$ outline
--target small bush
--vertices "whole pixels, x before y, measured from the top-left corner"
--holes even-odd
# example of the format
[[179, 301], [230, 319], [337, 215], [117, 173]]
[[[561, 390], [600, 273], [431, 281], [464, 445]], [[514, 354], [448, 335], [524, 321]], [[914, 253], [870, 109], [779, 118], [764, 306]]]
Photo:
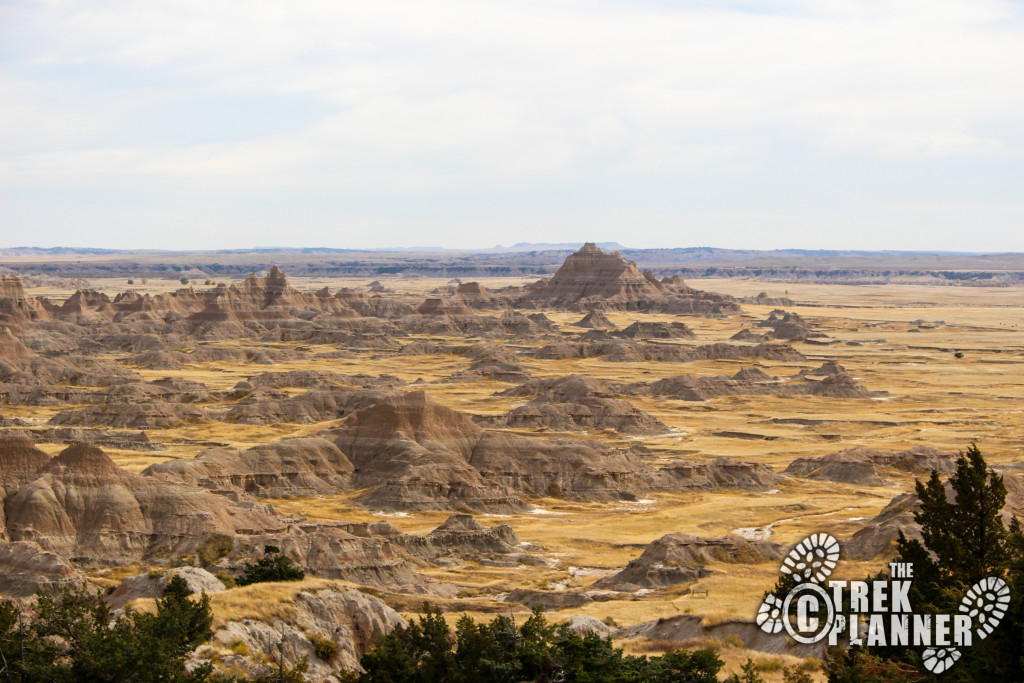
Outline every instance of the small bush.
[[809, 657], [804, 659], [799, 666], [799, 669], [803, 671], [815, 671], [820, 670], [822, 665], [821, 661], [813, 657]]
[[235, 637], [228, 642], [228, 647], [234, 654], [243, 656], [249, 654], [249, 648], [241, 638]]
[[786, 667], [783, 671], [783, 679], [784, 683], [814, 683], [814, 680], [808, 672], [799, 669]]
[[741, 637], [737, 634], [728, 634], [724, 639], [725, 644], [737, 648], [742, 648], [745, 646], [744, 642]]
[[198, 547], [196, 552], [199, 563], [205, 567], [210, 565], [229, 554], [234, 547], [234, 543], [232, 537], [226, 534], [212, 534]]
[[757, 673], [757, 666], [752, 660], [747, 659], [746, 663], [741, 668], [742, 674], [734, 674], [725, 679], [725, 683], [764, 683], [764, 679]]
[[190, 280], [186, 277], [182, 276], [183, 277], [179, 278], [179, 282], [183, 285], [187, 285], [189, 281]]
[[338, 644], [329, 639], [314, 635], [310, 639], [313, 645], [315, 655], [324, 662], [332, 663], [338, 652]]
[[127, 282], [128, 285], [132, 285], [134, 284], [134, 280], [132, 279], [128, 279]]
[[280, 547], [273, 545], [264, 545], [264, 554], [279, 554], [281, 551]]
[[236, 579], [236, 585], [243, 586], [263, 582], [288, 581], [301, 581], [305, 575], [304, 571], [301, 567], [297, 567], [289, 557], [282, 555], [268, 556], [255, 563], [246, 563], [241, 576]]
[[755, 662], [755, 668], [757, 671], [771, 673], [777, 672], [783, 670], [783, 665], [779, 660], [771, 659], [761, 659]]

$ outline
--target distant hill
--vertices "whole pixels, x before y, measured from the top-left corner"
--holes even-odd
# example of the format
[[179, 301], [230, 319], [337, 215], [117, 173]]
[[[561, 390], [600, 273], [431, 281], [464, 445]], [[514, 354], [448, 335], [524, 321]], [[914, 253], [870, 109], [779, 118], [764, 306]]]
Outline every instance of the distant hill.
[[[454, 278], [509, 277], [543, 277], [553, 275], [568, 254], [577, 251], [582, 243], [518, 243], [511, 246], [477, 250], [457, 250], [428, 247], [393, 249], [272, 248], [268, 247], [197, 251], [123, 250], [91, 248], [47, 248], [25, 247], [0, 249], [0, 272], [68, 278], [123, 277], [234, 277], [267, 270], [277, 264], [296, 277], [357, 277], [420, 276]], [[902, 283], [998, 286], [1024, 283], [1024, 253], [979, 253], [785, 249], [773, 250], [742, 250], [707, 247], [632, 249], [613, 242], [597, 244], [605, 251], [617, 251], [641, 270], [650, 270], [658, 277], [680, 275], [685, 278], [734, 277], [779, 282], [814, 282], [856, 284]]]
[[[489, 251], [506, 252], [531, 251], [566, 250], [576, 251], [583, 246], [585, 242], [545, 243], [532, 243], [520, 242], [508, 247], [497, 245]], [[627, 248], [616, 242], [597, 242], [596, 245], [603, 250], [608, 251], [620, 251]]]

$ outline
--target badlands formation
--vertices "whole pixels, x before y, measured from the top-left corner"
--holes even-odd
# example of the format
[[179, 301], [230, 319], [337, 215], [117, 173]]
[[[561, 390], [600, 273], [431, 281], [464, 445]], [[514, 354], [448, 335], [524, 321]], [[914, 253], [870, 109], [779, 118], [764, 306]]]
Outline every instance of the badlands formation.
[[[91, 585], [108, 590], [112, 608], [146, 605], [176, 572], [214, 601], [216, 637], [193, 656], [246, 666], [231, 643], [258, 654], [285, 642], [288, 661], [311, 655], [310, 680], [328, 680], [340, 667], [356, 671], [360, 654], [429, 599], [453, 620], [546, 607], [550, 620], [598, 630], [632, 652], [656, 652], [660, 642], [731, 638], [722, 655], [732, 667], [750, 656], [787, 658], [820, 654], [761, 634], [751, 622], [788, 546], [811, 532], [828, 530], [844, 545], [839, 578], [859, 578], [885, 565], [899, 531], [915, 535], [913, 479], [952, 471], [958, 452], [975, 440], [1008, 481], [1007, 515], [1024, 507], [1013, 408], [1024, 396], [1020, 292], [953, 287], [779, 285], [770, 295], [744, 279], [699, 283], [640, 271], [631, 261], [588, 243], [548, 278], [455, 282], [423, 278], [290, 280], [279, 267], [232, 282], [197, 287], [95, 279], [88, 287], [31, 289], [15, 276], [0, 277], [0, 595], [26, 601], [39, 589]], [[272, 545], [307, 571], [301, 582], [238, 587], [233, 580]], [[332, 664], [316, 659], [312, 636], [334, 638], [342, 653]]]

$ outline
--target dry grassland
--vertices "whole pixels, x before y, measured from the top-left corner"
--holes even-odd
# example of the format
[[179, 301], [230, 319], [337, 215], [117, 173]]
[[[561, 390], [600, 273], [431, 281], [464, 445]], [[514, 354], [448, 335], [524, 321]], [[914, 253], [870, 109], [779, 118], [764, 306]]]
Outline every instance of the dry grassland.
[[[653, 380], [679, 374], [728, 375], [753, 364], [771, 375], [790, 376], [828, 360], [840, 362], [869, 390], [890, 392], [888, 397], [872, 399], [754, 396], [728, 397], [699, 402], [636, 397], [629, 400], [674, 429], [667, 435], [628, 438], [606, 431], [582, 435], [617, 447], [641, 442], [653, 451], [655, 462], [725, 455], [783, 469], [796, 457], [821, 455], [858, 445], [898, 451], [922, 444], [955, 451], [977, 441], [991, 464], [1022, 461], [1024, 400], [1024, 289], [904, 286], [781, 285], [731, 279], [690, 282], [694, 287], [746, 297], [766, 289], [771, 296], [787, 295], [798, 303], [790, 308], [829, 336], [824, 345], [795, 343], [808, 361], [782, 362], [747, 359], [677, 363], [611, 363], [600, 359], [558, 360], [523, 359], [521, 363], [539, 378], [577, 373], [617, 381]], [[844, 540], [898, 493], [911, 489], [913, 479], [903, 478], [890, 487], [869, 488], [786, 478], [778, 491], [767, 494], [736, 492], [660, 494], [638, 503], [591, 504], [552, 499], [531, 501], [539, 508], [530, 514], [479, 516], [484, 525], [510, 523], [521, 540], [540, 546], [555, 567], [492, 568], [473, 565], [422, 570], [437, 579], [462, 586], [470, 597], [449, 603], [453, 621], [463, 612], [486, 618], [509, 607], [496, 597], [514, 588], [560, 585], [582, 589], [639, 555], [645, 544], [671, 531], [708, 536], [727, 534], [738, 528], [770, 526], [773, 540], [789, 544], [812, 532], [826, 530]], [[213, 389], [227, 389], [246, 377], [265, 371], [312, 369], [347, 373], [390, 374], [417, 385], [451, 408], [477, 414], [498, 414], [526, 401], [493, 394], [510, 386], [499, 382], [441, 383], [469, 361], [454, 355], [400, 356], [359, 350], [354, 358], [314, 361], [313, 356], [336, 348], [304, 345], [306, 359], [266, 366], [207, 362], [182, 370], [141, 370], [146, 379], [173, 376], [202, 381]], [[776, 580], [778, 567], [774, 565], [710, 565], [709, 598], [695, 599], [683, 591], [666, 591], [600, 602], [549, 616], [555, 620], [580, 612], [623, 625], [684, 613], [702, 616], [709, 622], [753, 618], [764, 591]], [[168, 430], [149, 430], [150, 439], [167, 444], [169, 449], [151, 454], [115, 451], [111, 455], [132, 471], [170, 457], [192, 457], [199, 450], [194, 441], [245, 447], [285, 437], [317, 433], [335, 423], [250, 426], [213, 421]], [[387, 516], [354, 506], [355, 493], [271, 502], [282, 512], [319, 520], [377, 520], [385, 517], [403, 531], [425, 534], [448, 516], [440, 511]], [[214, 596], [218, 619], [286, 614], [290, 593], [323, 580], [309, 579], [301, 585], [259, 585]], [[744, 314], [720, 320], [615, 312], [607, 315], [619, 327], [637, 320], [686, 321], [698, 338], [670, 343], [693, 345], [720, 341], [768, 316], [771, 306], [743, 305]], [[405, 295], [423, 297], [445, 279], [386, 279], [383, 284]], [[299, 289], [365, 285], [369, 279], [292, 279]], [[4, 406], [6, 415], [44, 422], [56, 409]], [[860, 578], [878, 569], [880, 562], [842, 564], [838, 576]], [[762, 660], [766, 656], [725, 645], [721, 651], [733, 670], [748, 656]], [[567, 333], [583, 314], [545, 311]], [[138, 289], [166, 292], [181, 286], [175, 281], [151, 281]], [[778, 419], [805, 418], [825, 421], [809, 426], [773, 422]], [[126, 286], [121, 280], [93, 283], [110, 294]], [[658, 643], [633, 642], [629, 650], [657, 652]], [[420, 337], [465, 347], [467, 338]], [[414, 611], [415, 599], [391, 596], [393, 603]], [[718, 432], [743, 432], [764, 438], [717, 437]], [[524, 281], [487, 280], [486, 285], [493, 288]], [[523, 339], [516, 346], [537, 346], [542, 341]], [[246, 340], [224, 344], [257, 345]], [[60, 445], [42, 446], [53, 453]]]

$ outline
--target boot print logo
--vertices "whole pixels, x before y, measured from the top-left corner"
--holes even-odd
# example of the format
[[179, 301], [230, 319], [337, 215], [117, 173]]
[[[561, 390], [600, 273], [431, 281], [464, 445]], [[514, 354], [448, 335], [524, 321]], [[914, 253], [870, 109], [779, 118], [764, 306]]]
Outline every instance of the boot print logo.
[[756, 624], [768, 634], [785, 633], [797, 642], [811, 644], [827, 638], [830, 645], [838, 645], [841, 639], [847, 639], [851, 645], [865, 644], [872, 647], [923, 647], [923, 663], [928, 671], [938, 674], [948, 670], [960, 659], [963, 649], [991, 634], [1005, 616], [1010, 598], [1010, 591], [1004, 580], [998, 577], [985, 577], [968, 590], [955, 614], [915, 614], [909, 605], [908, 595], [913, 576], [913, 565], [909, 563], [890, 563], [890, 581], [827, 581], [838, 563], [841, 545], [828, 533], [816, 533], [804, 539], [793, 547], [783, 560], [780, 571], [793, 577], [797, 583], [785, 597], [768, 594], [757, 611]]

